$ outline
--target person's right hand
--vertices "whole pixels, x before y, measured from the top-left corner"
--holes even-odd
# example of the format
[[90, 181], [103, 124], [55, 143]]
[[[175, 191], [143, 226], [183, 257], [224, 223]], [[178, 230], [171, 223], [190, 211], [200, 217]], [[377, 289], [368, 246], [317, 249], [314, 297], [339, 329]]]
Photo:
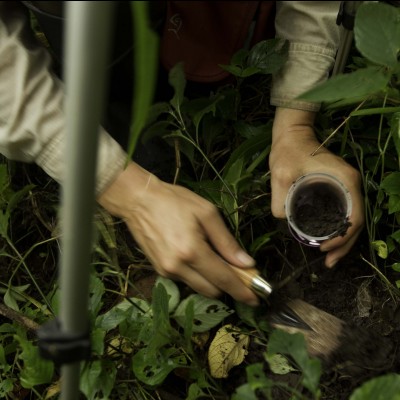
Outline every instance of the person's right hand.
[[218, 297], [223, 291], [229, 294], [236, 300], [253, 305], [259, 304], [256, 295], [242, 283], [229, 264], [242, 268], [254, 266], [254, 260], [242, 249], [226, 227], [217, 209], [212, 203], [183, 187], [166, 183], [134, 163], [131, 163], [99, 197], [98, 202], [112, 214], [122, 218], [137, 242], [159, 274], [163, 276], [182, 281], [199, 293], [209, 297]]

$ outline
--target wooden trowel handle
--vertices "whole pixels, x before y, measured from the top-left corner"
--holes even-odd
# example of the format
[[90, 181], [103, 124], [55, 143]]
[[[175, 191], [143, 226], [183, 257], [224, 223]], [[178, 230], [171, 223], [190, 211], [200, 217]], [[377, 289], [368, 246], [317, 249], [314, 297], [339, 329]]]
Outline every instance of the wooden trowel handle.
[[231, 266], [236, 274], [246, 286], [252, 290], [256, 294], [263, 299], [267, 299], [273, 291], [272, 285], [265, 280], [260, 274], [256, 268], [242, 268]]

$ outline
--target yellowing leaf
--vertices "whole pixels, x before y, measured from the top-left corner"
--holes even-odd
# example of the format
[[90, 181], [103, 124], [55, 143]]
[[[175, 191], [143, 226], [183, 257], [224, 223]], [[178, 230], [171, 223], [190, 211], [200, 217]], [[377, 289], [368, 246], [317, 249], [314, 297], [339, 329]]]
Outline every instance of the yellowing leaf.
[[288, 372], [296, 371], [296, 369], [291, 366], [288, 361], [285, 357], [279, 354], [265, 354], [265, 358], [268, 363], [270, 368], [272, 372], [276, 374], [283, 375], [290, 373]]
[[60, 394], [61, 390], [61, 382], [62, 381], [58, 380], [55, 382], [47, 388], [46, 394], [44, 399], [47, 400], [48, 400], [55, 397], [55, 396]]
[[371, 242], [372, 246], [378, 254], [378, 256], [382, 258], [382, 259], [386, 259], [388, 255], [388, 250], [387, 245], [384, 241], [380, 240], [376, 240], [376, 241]]
[[247, 335], [240, 333], [239, 329], [230, 324], [228, 324], [219, 329], [210, 345], [208, 353], [208, 359], [211, 375], [215, 378], [224, 378], [228, 377], [228, 373], [233, 367], [242, 363], [248, 351], [247, 351], [250, 339]]

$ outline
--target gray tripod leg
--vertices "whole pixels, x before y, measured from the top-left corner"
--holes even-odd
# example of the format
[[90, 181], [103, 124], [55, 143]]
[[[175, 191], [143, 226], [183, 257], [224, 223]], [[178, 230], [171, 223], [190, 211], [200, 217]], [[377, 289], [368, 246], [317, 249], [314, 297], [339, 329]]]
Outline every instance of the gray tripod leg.
[[354, 36], [353, 31], [354, 25], [354, 21], [357, 9], [363, 2], [361, 1], [342, 1], [340, 10], [338, 15], [337, 24], [341, 26], [342, 29], [340, 42], [334, 66], [332, 73], [333, 76], [342, 73], [346, 64], [351, 48], [353, 41]]

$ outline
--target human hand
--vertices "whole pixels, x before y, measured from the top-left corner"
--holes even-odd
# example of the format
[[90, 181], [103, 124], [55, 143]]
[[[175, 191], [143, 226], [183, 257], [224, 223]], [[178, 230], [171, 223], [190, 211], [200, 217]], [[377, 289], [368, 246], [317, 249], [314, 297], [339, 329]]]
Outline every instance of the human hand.
[[330, 174], [340, 180], [349, 190], [352, 200], [352, 211], [349, 221], [351, 225], [344, 236], [339, 236], [323, 242], [320, 247], [320, 251], [327, 252], [325, 263], [326, 267], [332, 267], [350, 251], [362, 229], [364, 222], [364, 207], [361, 192], [360, 173], [347, 163], [340, 157], [336, 156], [325, 148], [321, 148], [315, 155], [311, 155], [320, 145], [315, 136], [312, 126], [314, 117], [312, 113], [287, 109], [277, 109], [274, 123], [272, 147], [269, 162], [271, 174], [271, 180], [272, 196], [271, 207], [273, 215], [278, 218], [285, 218], [285, 211], [284, 206], [287, 193], [290, 187], [297, 178], [308, 173], [319, 172]]
[[134, 163], [131, 163], [99, 197], [98, 202], [112, 214], [122, 218], [139, 245], [160, 275], [182, 281], [199, 293], [209, 297], [217, 297], [224, 291], [237, 300], [252, 305], [258, 305], [258, 300], [254, 293], [245, 286], [229, 264], [242, 268], [254, 266], [254, 261], [239, 245], [226, 227], [215, 206], [203, 198], [183, 187], [166, 183], [160, 180]]

